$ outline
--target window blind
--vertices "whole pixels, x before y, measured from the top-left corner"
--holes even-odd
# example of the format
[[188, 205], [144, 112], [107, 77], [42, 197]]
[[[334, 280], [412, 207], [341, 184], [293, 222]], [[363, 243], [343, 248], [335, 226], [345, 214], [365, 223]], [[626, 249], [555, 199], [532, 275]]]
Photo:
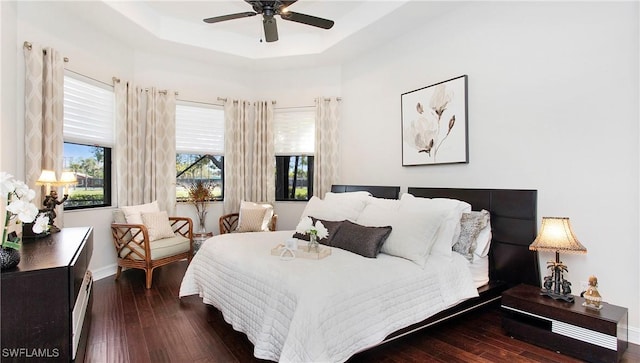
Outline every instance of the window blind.
[[274, 116], [275, 151], [276, 155], [313, 155], [315, 148], [315, 109], [312, 107], [304, 107], [306, 108], [287, 109], [275, 110]]
[[224, 112], [221, 108], [211, 105], [188, 103], [182, 103], [176, 105], [176, 153], [224, 155]]
[[79, 75], [70, 76], [65, 74], [64, 79], [64, 118], [63, 135], [64, 141], [88, 145], [96, 145], [113, 148], [115, 140], [115, 121], [114, 108], [115, 100], [113, 88]]

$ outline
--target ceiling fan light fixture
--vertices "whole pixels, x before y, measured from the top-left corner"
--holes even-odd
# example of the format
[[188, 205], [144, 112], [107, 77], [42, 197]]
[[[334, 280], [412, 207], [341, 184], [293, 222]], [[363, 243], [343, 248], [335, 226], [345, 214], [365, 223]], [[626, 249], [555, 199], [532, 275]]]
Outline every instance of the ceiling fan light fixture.
[[289, 6], [298, 1], [296, 0], [281, 1], [245, 0], [245, 2], [252, 6], [254, 12], [246, 12], [219, 16], [203, 19], [207, 23], [214, 23], [262, 14], [263, 18], [263, 25], [265, 36], [267, 42], [273, 42], [278, 40], [278, 36], [275, 15], [279, 15], [281, 19], [325, 29], [330, 29], [335, 23], [331, 20], [317, 17], [305, 14], [293, 12], [289, 10]]

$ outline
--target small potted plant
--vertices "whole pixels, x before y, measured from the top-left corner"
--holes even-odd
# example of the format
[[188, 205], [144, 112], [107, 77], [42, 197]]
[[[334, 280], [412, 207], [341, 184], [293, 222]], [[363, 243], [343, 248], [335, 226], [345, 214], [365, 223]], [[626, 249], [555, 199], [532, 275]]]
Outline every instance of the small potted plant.
[[0, 172], [0, 197], [6, 197], [6, 211], [0, 249], [0, 265], [1, 269], [6, 269], [14, 267], [20, 262], [20, 238], [15, 231], [9, 231], [11, 223], [29, 223], [34, 222], [32, 229], [34, 233], [40, 234], [48, 230], [49, 226], [49, 217], [41, 213], [35, 205], [31, 202], [35, 196], [35, 192], [29, 188], [24, 182], [15, 179], [12, 175], [5, 172]]
[[207, 233], [205, 224], [206, 220], [207, 210], [207, 203], [213, 199], [212, 191], [209, 183], [206, 183], [199, 180], [192, 184], [187, 188], [188, 192], [188, 200], [196, 207], [197, 214], [199, 221], [199, 227], [197, 233], [203, 235]]

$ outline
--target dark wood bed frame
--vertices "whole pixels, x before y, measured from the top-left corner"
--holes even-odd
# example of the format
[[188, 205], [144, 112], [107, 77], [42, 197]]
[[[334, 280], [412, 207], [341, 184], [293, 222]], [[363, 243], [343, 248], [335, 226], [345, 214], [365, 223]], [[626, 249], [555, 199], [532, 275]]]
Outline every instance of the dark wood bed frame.
[[[503, 291], [515, 285], [523, 283], [540, 287], [540, 278], [537, 252], [527, 249], [537, 235], [537, 190], [444, 188], [409, 187], [408, 192], [416, 197], [437, 198], [450, 198], [465, 201], [471, 204], [473, 210], [488, 210], [491, 215], [492, 238], [489, 255], [490, 267], [489, 276], [490, 282], [478, 289], [479, 296], [465, 301], [420, 322], [390, 334], [381, 344], [398, 338], [499, 300]], [[331, 192], [369, 191], [375, 197], [391, 199], [398, 199], [400, 186], [378, 186], [334, 185]]]

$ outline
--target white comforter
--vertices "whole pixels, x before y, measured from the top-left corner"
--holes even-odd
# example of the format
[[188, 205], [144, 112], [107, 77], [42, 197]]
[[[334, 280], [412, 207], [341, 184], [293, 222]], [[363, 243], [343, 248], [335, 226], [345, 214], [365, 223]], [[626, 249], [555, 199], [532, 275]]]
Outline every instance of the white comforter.
[[424, 319], [460, 301], [478, 295], [464, 257], [456, 255], [451, 261], [430, 257], [424, 269], [407, 260], [383, 254], [373, 260], [333, 247], [331, 255], [321, 260], [297, 258], [291, 261], [284, 261], [270, 254], [271, 248], [291, 237], [294, 231], [272, 232], [227, 234], [214, 237], [205, 242], [188, 267], [180, 288], [180, 296], [199, 294], [203, 302], [217, 307], [233, 328], [246, 334], [255, 347], [254, 355], [259, 358], [285, 362], [342, 362], [355, 353], [380, 342], [390, 333]]

